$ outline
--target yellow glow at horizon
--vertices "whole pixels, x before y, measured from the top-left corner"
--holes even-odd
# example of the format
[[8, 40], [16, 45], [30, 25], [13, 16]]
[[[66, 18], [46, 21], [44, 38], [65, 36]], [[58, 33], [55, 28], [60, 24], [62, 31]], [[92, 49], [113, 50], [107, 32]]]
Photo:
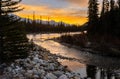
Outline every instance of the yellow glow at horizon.
[[[21, 17], [26, 18], [33, 19], [33, 12], [35, 12], [35, 19], [40, 19], [40, 15], [42, 18], [42, 20], [48, 21], [48, 17], [50, 22], [50, 20], [53, 20], [57, 22], [61, 22], [61, 21], [68, 24], [72, 24], [81, 25], [87, 22], [87, 18], [82, 16], [77, 16], [79, 15], [75, 16], [74, 16], [70, 14], [75, 12], [76, 11], [69, 10], [69, 7], [65, 8], [58, 9], [56, 8], [52, 8], [48, 6], [43, 6], [33, 5], [21, 4], [22, 7], [24, 7], [24, 10], [20, 12], [16, 13], [15, 14]], [[80, 14], [85, 14], [81, 12], [80, 12]]]
[[[35, 15], [35, 19], [40, 19], [41, 16], [41, 20], [48, 21], [48, 17], [50, 22], [50, 20], [54, 20], [56, 22], [61, 22], [61, 21], [65, 23], [70, 24], [82, 25], [88, 21], [89, 20], [85, 17], [69, 16], [56, 16], [52, 15], [54, 16], [44, 15], [39, 16], [41, 15]], [[31, 14], [15, 14], [23, 18], [28, 18], [33, 20], [33, 15]]]

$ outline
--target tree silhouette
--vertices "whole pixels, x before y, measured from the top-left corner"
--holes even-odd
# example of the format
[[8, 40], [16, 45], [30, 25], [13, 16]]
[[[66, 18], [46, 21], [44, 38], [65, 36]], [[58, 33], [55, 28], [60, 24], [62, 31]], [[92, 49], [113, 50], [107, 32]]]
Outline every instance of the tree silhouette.
[[115, 6], [115, 1], [114, 0], [110, 0], [110, 10], [114, 10]]
[[87, 73], [87, 77], [89, 77], [93, 79], [95, 79], [96, 69], [96, 67], [92, 65], [87, 65], [87, 70], [86, 68]]
[[102, 16], [109, 11], [109, 1], [107, 0], [103, 0], [102, 7], [101, 16]]
[[22, 26], [20, 25], [21, 23], [19, 21], [20, 19], [12, 14], [11, 13], [17, 12], [22, 10], [24, 8], [20, 8], [20, 6], [16, 4], [18, 4], [22, 1], [20, 0], [0, 0], [0, 63], [7, 62], [5, 61], [9, 61], [19, 58], [23, 58], [27, 56], [28, 46], [28, 38], [27, 40], [26, 35], [24, 31]]
[[119, 32], [120, 28], [120, 21], [119, 23], [120, 17], [120, 0], [117, 1], [117, 3], [115, 3], [115, 0], [109, 0], [111, 1], [105, 0], [103, 0], [102, 6], [101, 15], [100, 17], [97, 16], [97, 12], [95, 6], [94, 6], [97, 2], [94, 1], [96, 0], [90, 0], [89, 3], [89, 14], [88, 19], [89, 17], [88, 31], [88, 35], [95, 36], [93, 35], [97, 36], [102, 37], [98, 39], [100, 39], [104, 38], [104, 41], [106, 38], [106, 40], [108, 39], [112, 41], [113, 41], [112, 38], [118, 39], [120, 35], [120, 30]]
[[117, 2], [118, 4], [119, 9], [120, 7], [120, 0], [118, 0]]
[[[98, 17], [99, 19], [98, 14], [98, 1], [96, 0], [89, 0], [89, 5], [88, 9], [89, 7], [88, 15], [89, 21], [88, 26], [89, 24], [88, 30], [88, 34], [90, 34], [94, 32], [96, 25], [97, 27], [98, 21]], [[93, 30], [93, 28], [94, 28], [94, 29]]]
[[[118, 2], [116, 5], [114, 0], [110, 0], [110, 1], [111, 2], [107, 3], [111, 5], [107, 7], [105, 11], [106, 11], [102, 16], [101, 14], [100, 21], [101, 25], [101, 29], [99, 30], [101, 30], [101, 34], [103, 34], [109, 36], [113, 36], [111, 37], [115, 36], [119, 36], [119, 31], [118, 33], [120, 23], [119, 25], [119, 22], [120, 18], [119, 11], [119, 7], [115, 6], [118, 5], [119, 5], [119, 0], [118, 1]], [[101, 10], [104, 11], [104, 9]], [[105, 6], [104, 4], [103, 7]], [[108, 2], [107, 0], [106, 2]]]

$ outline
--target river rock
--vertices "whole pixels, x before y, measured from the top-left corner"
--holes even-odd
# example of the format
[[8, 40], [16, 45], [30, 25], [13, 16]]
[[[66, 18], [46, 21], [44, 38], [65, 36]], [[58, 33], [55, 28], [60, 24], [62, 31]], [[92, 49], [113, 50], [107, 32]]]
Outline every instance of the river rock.
[[37, 75], [33, 75], [33, 77], [34, 79], [38, 79], [40, 77]]
[[69, 79], [66, 75], [62, 74], [64, 75], [62, 75], [57, 79]]
[[34, 57], [33, 60], [36, 64], [37, 63], [39, 62], [39, 58], [38, 57]]
[[80, 79], [80, 76], [75, 76], [74, 79]]
[[57, 79], [57, 78], [54, 74], [50, 73], [47, 73], [46, 78], [49, 79]]
[[[30, 52], [28, 57], [25, 59], [19, 59], [12, 63], [8, 66], [5, 68], [4, 73], [6, 74], [3, 74], [8, 76], [4, 76], [3, 78], [0, 77], [0, 79], [31, 79], [31, 78], [34, 79], [70, 79], [75, 75], [71, 73], [73, 72], [68, 72], [66, 68], [59, 63], [56, 59], [57, 59], [56, 55], [51, 54], [44, 49], [42, 47], [42, 51], [35, 50], [37, 51], [32, 51]], [[49, 60], [44, 59], [43, 55], [45, 55], [45, 52], [48, 56], [48, 58]], [[78, 79], [77, 77], [76, 75], [76, 79]]]
[[69, 72], [64, 73], [70, 78], [74, 76], [74, 75]]
[[43, 77], [43, 79], [48, 79], [45, 77]]
[[59, 77], [65, 73], [62, 71], [54, 71], [53, 74], [58, 77]]
[[33, 75], [33, 71], [31, 70], [26, 70], [28, 71], [24, 74], [28, 77], [31, 77]]
[[50, 63], [48, 66], [49, 71], [50, 70], [54, 70], [55, 68], [54, 69], [55, 65], [54, 63]]
[[88, 78], [86, 79], [90, 79], [92, 78]]

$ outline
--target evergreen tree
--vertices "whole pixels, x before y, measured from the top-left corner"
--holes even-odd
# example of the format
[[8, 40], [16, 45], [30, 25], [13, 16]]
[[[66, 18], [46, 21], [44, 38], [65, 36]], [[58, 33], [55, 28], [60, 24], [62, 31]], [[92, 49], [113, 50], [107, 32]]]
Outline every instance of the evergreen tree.
[[102, 2], [102, 7], [101, 16], [103, 16], [105, 12], [105, 5], [104, 7], [105, 1]]
[[118, 6], [120, 10], [120, 0], [117, 1], [118, 5]]
[[[116, 7], [115, 0], [110, 0], [110, 2], [108, 0], [104, 0], [103, 2], [103, 6], [100, 18], [101, 27], [99, 28], [101, 31], [99, 34], [103, 35], [104, 37], [104, 35], [109, 36], [113, 36], [111, 37], [115, 36], [119, 36], [119, 30], [118, 32], [120, 23], [119, 22], [120, 18], [120, 14], [119, 7], [117, 6]], [[117, 5], [120, 5], [119, 4], [119, 0], [118, 1]], [[109, 5], [110, 4], [110, 7]]]
[[109, 1], [107, 0], [103, 0], [102, 7], [101, 16], [102, 16], [109, 11]]
[[21, 20], [10, 13], [12, 13], [17, 12], [22, 10], [22, 8], [18, 8], [20, 7], [16, 4], [18, 4], [22, 1], [20, 0], [0, 0], [0, 63], [7, 62], [5, 61], [9, 61], [19, 58], [23, 58], [27, 56], [28, 50], [28, 40], [26, 36], [25, 32], [23, 32], [23, 27], [19, 25], [22, 24], [18, 21]]
[[86, 68], [87, 73], [87, 77], [89, 77], [93, 79], [95, 79], [96, 70], [96, 66], [91, 65], [87, 65], [87, 70]]
[[110, 10], [114, 10], [115, 8], [115, 1], [114, 0], [110, 0]]
[[[98, 24], [98, 17], [99, 19], [98, 14], [98, 1], [96, 0], [89, 0], [89, 5], [88, 9], [89, 7], [88, 15], [89, 21], [88, 34], [90, 34], [90, 33], [95, 31], [95, 28]], [[94, 29], [93, 30], [93, 28], [94, 28]]]

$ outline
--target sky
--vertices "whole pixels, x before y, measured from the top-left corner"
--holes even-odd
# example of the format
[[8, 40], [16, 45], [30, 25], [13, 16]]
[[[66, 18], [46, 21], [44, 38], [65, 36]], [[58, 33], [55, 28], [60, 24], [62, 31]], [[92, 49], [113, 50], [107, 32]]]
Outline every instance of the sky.
[[19, 4], [23, 7], [24, 7], [24, 10], [20, 12], [16, 13], [18, 15], [22, 17], [29, 18], [31, 18], [32, 20], [33, 12], [35, 12], [36, 18], [36, 19], [40, 19], [40, 15], [41, 17], [41, 19], [44, 20], [48, 20], [48, 18], [51, 20], [53, 20], [57, 22], [63, 21], [64, 22], [70, 24], [74, 24], [81, 25], [85, 23], [86, 21], [87, 23], [87, 14], [88, 0], [21, 0], [23, 1]]

